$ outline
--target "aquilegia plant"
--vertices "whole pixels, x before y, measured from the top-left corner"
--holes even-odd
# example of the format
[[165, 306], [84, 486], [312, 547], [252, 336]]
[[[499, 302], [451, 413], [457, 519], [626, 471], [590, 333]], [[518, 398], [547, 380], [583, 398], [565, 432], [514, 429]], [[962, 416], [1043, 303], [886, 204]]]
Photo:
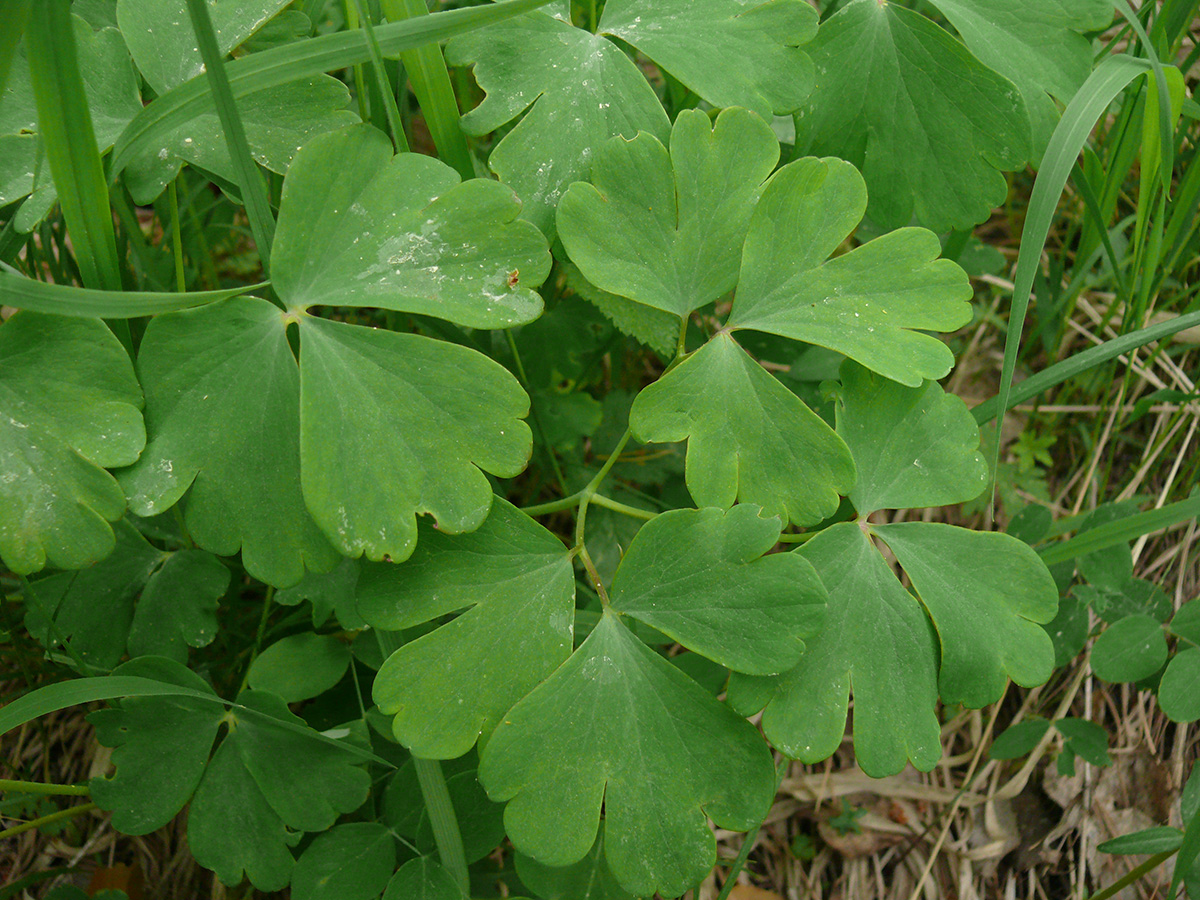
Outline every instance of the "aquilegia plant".
[[[955, 363], [943, 336], [972, 320], [972, 288], [935, 233], [971, 228], [1006, 197], [1005, 172], [1039, 161], [1060, 110], [1092, 71], [1090, 36], [1113, 18], [1104, 0], [936, 0], [937, 22], [896, 2], [849, 0], [823, 19], [803, 0], [611, 0], [581, 4], [524, 0], [425, 14], [424, 4], [185, 0], [32, 3], [23, 44], [5, 50], [8, 80], [0, 109], [0, 200], [11, 214], [0, 241], [6, 263], [0, 301], [20, 309], [0, 327], [0, 558], [19, 582], [28, 633], [79, 676], [57, 704], [108, 698], [89, 719], [115, 768], [90, 782], [91, 797], [126, 835], [153, 832], [186, 808], [190, 852], [222, 881], [309, 898], [460, 898], [486, 890], [487, 855], [508, 838], [524, 892], [543, 897], [677, 897], [704, 879], [716, 861], [712, 827], [750, 830], [766, 816], [777, 780], [772, 751], [811, 764], [841, 745], [853, 699], [853, 753], [873, 777], [937, 764], [942, 705], [980, 707], [1050, 676], [1058, 589], [1037, 553], [1013, 536], [919, 521], [875, 525], [874, 512], [938, 507], [979, 497], [990, 481], [975, 418], [937, 383]], [[406, 95], [408, 76], [434, 140], [420, 154]], [[262, 278], [254, 286], [220, 289], [218, 268]], [[131, 203], [155, 209], [163, 234], [144, 233]]]

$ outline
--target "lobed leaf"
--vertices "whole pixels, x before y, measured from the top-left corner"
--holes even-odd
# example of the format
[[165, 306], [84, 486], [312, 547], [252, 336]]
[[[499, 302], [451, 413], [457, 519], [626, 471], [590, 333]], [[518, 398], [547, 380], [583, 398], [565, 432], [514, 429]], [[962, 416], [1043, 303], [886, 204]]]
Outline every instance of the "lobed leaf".
[[886, 377], [910, 386], [946, 375], [954, 360], [946, 344], [917, 330], [952, 331], [969, 322], [971, 289], [964, 272], [954, 263], [939, 258], [942, 248], [935, 235], [922, 229], [902, 228], [826, 261], [856, 226], [866, 206], [866, 183], [851, 164], [837, 159], [802, 158], [783, 167], [768, 181], [751, 219], [743, 252], [738, 291], [728, 323], [730, 329], [746, 328], [812, 343], [842, 353]]
[[30, 574], [49, 564], [58, 568], [81, 568], [106, 557], [115, 546], [111, 523], [123, 516], [126, 503], [120, 487], [104, 467], [127, 465], [137, 459], [145, 443], [141, 393], [126, 351], [102, 322], [20, 312], [0, 326], [0, 495], [0, 560], [16, 574]]
[[630, 427], [640, 440], [667, 443], [687, 439], [686, 478], [688, 488], [698, 505], [727, 508], [737, 501], [762, 506], [767, 514], [801, 525], [815, 525], [838, 509], [839, 494], [850, 490], [855, 478], [854, 463], [843, 441], [795, 395], [761, 367], [728, 334], [720, 334], [637, 395], [630, 413]]
[[446, 47], [447, 64], [455, 66], [475, 65], [475, 80], [486, 93], [484, 100], [461, 120], [467, 134], [486, 135], [525, 113], [520, 122], [500, 140], [489, 157], [489, 167], [524, 200], [524, 216], [548, 235], [553, 234], [555, 209], [564, 189], [573, 182], [587, 179], [592, 151], [617, 134], [632, 138], [643, 130], [664, 141], [671, 126], [656, 95], [634, 63], [608, 39], [588, 33], [544, 12], [533, 12], [451, 40]]
[[1015, 85], [979, 62], [964, 46], [924, 16], [895, 3], [881, 3], [876, 0], [852, 0], [824, 22], [809, 49], [817, 72], [816, 87], [806, 106], [797, 114], [797, 146], [806, 152], [839, 156], [860, 168], [870, 190], [869, 217], [885, 229], [906, 226], [913, 220], [933, 230], [966, 229], [982, 221], [1003, 201], [1008, 187], [1000, 170], [1018, 169], [1031, 155], [1031, 133], [1025, 103]]
[[941, 655], [939, 691], [943, 701], [978, 708], [1001, 699], [1008, 678], [1027, 688], [1043, 683], [1051, 676], [1054, 659], [1053, 644], [1041, 625], [1052, 621], [1057, 612], [1058, 592], [1050, 573], [1031, 547], [1006, 534], [974, 531], [936, 523], [912, 522], [875, 527], [871, 530], [893, 551], [935, 624], [940, 641]]
[[504, 823], [516, 848], [546, 865], [565, 866], [583, 859], [596, 841], [602, 803], [605, 815], [605, 857], [614, 876], [632, 894], [677, 896], [707, 874], [715, 860], [715, 842], [704, 813], [722, 827], [746, 829], [760, 822], [772, 799], [774, 778], [770, 755], [753, 728], [633, 635], [616, 614], [606, 610], [597, 626], [570, 659], [507, 713], [483, 752], [479, 776], [493, 800], [508, 802]]
[[187, 494], [183, 513], [190, 535], [200, 547], [223, 556], [241, 551], [246, 571], [271, 584], [286, 586], [299, 582], [306, 568], [322, 571], [332, 568], [338, 557], [305, 508], [300, 486], [300, 377], [279, 309], [263, 300], [246, 298], [155, 317], [147, 327], [138, 356], [139, 373], [147, 396], [147, 420], [151, 438], [139, 461], [119, 474], [134, 513], [148, 517], [168, 509]]
[[[457, 533], [478, 529], [492, 505], [493, 493], [484, 471], [510, 478], [522, 472], [532, 450], [532, 434], [521, 418], [528, 413], [529, 401], [516, 379], [502, 366], [472, 349], [422, 336], [365, 328], [306, 316], [301, 319], [300, 473], [305, 501], [319, 526], [343, 555], [403, 561], [414, 551], [417, 513], [431, 513], [446, 532]], [[346, 466], [346, 459], [361, 461], [364, 465]]]
[[801, 557], [791, 553], [766, 555], [778, 542], [781, 527], [778, 518], [763, 518], [758, 507], [742, 504], [729, 509], [672, 510], [655, 517], [640, 530], [627, 551], [611, 584], [612, 608], [652, 626], [692, 650], [734, 670], [757, 675], [777, 674], [794, 666], [805, 649], [805, 640], [820, 632], [825, 616], [826, 592], [812, 566]]
[[813, 88], [813, 65], [807, 54], [798, 48], [812, 40], [817, 33], [816, 11], [802, 0], [612, 0], [605, 4], [598, 30], [634, 46], [716, 108], [745, 106], [769, 121], [773, 114], [789, 114], [800, 106]]
[[592, 184], [577, 182], [561, 197], [556, 224], [565, 248], [588, 281], [607, 291], [682, 317], [730, 291], [737, 283], [741, 248], [761, 187], [778, 162], [779, 146], [769, 125], [745, 109], [726, 109], [711, 123], [705, 113], [690, 109], [680, 113], [671, 132], [669, 152], [653, 135], [644, 132], [631, 140], [615, 138], [601, 146], [592, 165]]
[[934, 767], [941, 755], [939, 726], [935, 712], [937, 651], [933, 630], [916, 600], [902, 588], [888, 564], [856, 524], [840, 522], [819, 533], [797, 551], [814, 566], [831, 590], [825, 628], [808, 645], [797, 667], [775, 678], [755, 679], [733, 674], [729, 686], [730, 704], [745, 714], [765, 707], [761, 725], [770, 742], [791, 757], [810, 764], [829, 757], [842, 743], [851, 691], [854, 697], [854, 749], [859, 765], [873, 778], [898, 773], [909, 762], [923, 771]]
[[[219, 703], [202, 703], [191, 697], [129, 697], [117, 706], [92, 712], [88, 717], [101, 744], [112, 748], [113, 776], [92, 778], [89, 784], [90, 795], [100, 808], [112, 811], [112, 825], [124, 834], [145, 835], [167, 824], [189, 800], [199, 784], [225, 712]], [[135, 659], [118, 668], [114, 675], [152, 678], [214, 696], [212, 688], [199, 677], [182, 666], [150, 658]]]
[[569, 557], [560, 540], [502, 499], [496, 498], [487, 519], [475, 532], [453, 536], [423, 525], [414, 555], [401, 566], [367, 565], [359, 584], [359, 612], [372, 626], [389, 630], [408, 628], [464, 608], [467, 612], [399, 648], [383, 665], [374, 683], [374, 699], [383, 711], [394, 716], [395, 737], [420, 757], [454, 759], [488, 736], [505, 712], [570, 656], [574, 602], [574, 578]]
[[841, 367], [842, 391], [836, 410], [838, 433], [850, 449], [859, 476], [848, 496], [862, 516], [877, 510], [939, 506], [974, 499], [988, 486], [988, 468], [979, 447], [980, 432], [964, 402], [930, 380], [915, 388], [903, 386], [846, 361]]
[[946, 17], [978, 60], [1010, 80], [1019, 88], [1031, 122], [1032, 133], [1031, 162], [1037, 165], [1060, 115], [1054, 100], [1066, 105], [1090, 75], [1093, 59], [1092, 45], [1084, 33], [1103, 31], [1113, 19], [1112, 0], [941, 0], [935, 0], [935, 5]]
[[290, 309], [301, 310], [314, 305], [373, 306], [434, 316], [475, 328], [501, 328], [532, 321], [541, 313], [542, 301], [534, 289], [547, 277], [551, 260], [543, 237], [527, 223], [514, 221], [521, 206], [511, 190], [491, 180], [477, 179], [461, 183], [455, 170], [433, 158], [411, 153], [395, 155], [384, 133], [365, 125], [341, 129], [314, 138], [297, 153], [285, 181], [272, 264], [273, 283]]

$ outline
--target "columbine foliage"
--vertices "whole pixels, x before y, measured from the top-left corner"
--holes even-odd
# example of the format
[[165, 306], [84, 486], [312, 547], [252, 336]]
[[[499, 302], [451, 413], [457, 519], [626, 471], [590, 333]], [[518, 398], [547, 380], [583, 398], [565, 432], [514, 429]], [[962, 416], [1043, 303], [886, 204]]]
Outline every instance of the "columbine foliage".
[[[88, 314], [95, 290], [54, 294], [73, 318], [19, 310], [0, 326], [0, 559], [21, 581], [29, 633], [80, 675], [116, 674], [110, 706], [89, 716], [115, 767], [91, 781], [91, 795], [121, 832], [146, 835], [187, 807], [189, 848], [220, 880], [304, 899], [464, 900], [471, 865], [509, 838], [523, 888], [546, 900], [678, 896], [702, 881], [716, 861], [712, 828], [753, 829], [769, 811], [777, 775], [772, 753], [817, 763], [842, 745], [852, 699], [855, 756], [871, 776], [934, 767], [941, 756], [939, 703], [980, 707], [1000, 699], [1007, 684], [1040, 685], [1077, 639], [1080, 598], [1065, 602], [1038, 553], [1018, 537], [912, 520], [882, 525], [875, 513], [946, 506], [980, 497], [989, 480], [974, 417], [938, 384], [955, 362], [944, 336], [972, 320], [971, 284], [931, 229], [970, 228], [1005, 198], [1005, 173], [1040, 157], [1058, 112], [1090, 71], [1086, 32], [1109, 22], [1107, 3], [933, 0], [955, 31], [896, 2], [852, 0], [822, 22], [803, 0], [613, 0], [581, 10], [559, 1], [516, 15], [488, 5], [433, 16], [389, 0], [371, 34], [406, 52], [449, 36], [445, 59], [472, 72], [483, 98], [460, 122], [480, 172], [407, 149], [412, 107], [382, 103], [391, 63], [375, 69], [365, 34], [309, 35], [340, 26], [313, 3], [207, 2], [218, 52], [234, 55], [245, 140], [223, 133], [209, 86], [188, 0], [117, 0], [113, 28], [72, 20], [97, 149], [125, 148], [110, 195], [121, 217], [129, 287], [212, 280], [214, 246], [228, 270], [259, 265], [230, 231], [233, 207], [268, 184], [243, 182], [247, 155], [267, 172], [278, 221], [258, 296], [155, 294], [160, 314], [107, 322]], [[1118, 682], [1161, 674], [1160, 699], [1172, 719], [1197, 719], [1198, 606], [1161, 610], [1122, 556], [1081, 557], [1093, 607], [1113, 625], [1095, 647], [1095, 673]], [[25, 200], [0, 238], [0, 254], [49, 215], [54, 201], [27, 61], [17, 50], [0, 107], [0, 203]], [[437, 140], [463, 137], [452, 84], [437, 52], [411, 57], [414, 92]], [[164, 263], [124, 195], [155, 208], [179, 253]], [[1059, 721], [1073, 755], [1105, 756], [1072, 720]], [[36, 297], [11, 269], [0, 273], [0, 301]], [[1049, 733], [1041, 720], [1007, 742], [1017, 750]], [[71, 250], [53, 218], [37, 239]]]

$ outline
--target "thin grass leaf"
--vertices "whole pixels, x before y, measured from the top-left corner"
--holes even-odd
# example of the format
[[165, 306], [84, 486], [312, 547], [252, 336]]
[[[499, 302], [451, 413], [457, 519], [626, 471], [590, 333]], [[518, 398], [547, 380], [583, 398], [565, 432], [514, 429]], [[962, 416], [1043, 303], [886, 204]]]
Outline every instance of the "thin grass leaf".
[[1039, 550], [1043, 563], [1050, 566], [1113, 546], [1124, 544], [1151, 533], [1194, 518], [1200, 515], [1200, 493], [1196, 493], [1188, 499], [1106, 523], [1083, 532], [1070, 539]]
[[[1022, 234], [1007, 332], [1000, 386], [997, 398], [998, 408], [1007, 409], [1028, 303], [1042, 252], [1058, 202], [1070, 173], [1096, 122], [1119, 92], [1151, 67], [1146, 61], [1123, 55], [1108, 58], [1095, 70], [1069, 104], [1052, 136], [1035, 181]], [[1000, 449], [1001, 434], [998, 428], [992, 450], [992, 470], [996, 472]]]
[[0, 0], [0, 21], [6, 24], [0, 32], [0, 94], [4, 90], [14, 54], [24, 32], [32, 0]]
[[[239, 99], [260, 90], [282, 85], [298, 79], [361, 64], [369, 60], [369, 53], [360, 35], [350, 32], [339, 32], [255, 53], [229, 63], [225, 68], [234, 99]], [[111, 169], [113, 178], [143, 152], [156, 149], [172, 130], [213, 109], [213, 98], [205, 78], [197, 77], [164, 94], [148, 105], [133, 119], [116, 141]], [[545, 5], [551, 0], [507, 0], [495, 4], [451, 10], [381, 26], [375, 30], [382, 54], [389, 55], [435, 43], [508, 19]]]
[[[1114, 0], [1114, 4], [1119, 12], [1129, 23], [1140, 40], [1150, 66], [1154, 74], [1154, 78], [1159, 97], [1170, 97], [1170, 89], [1164, 68], [1155, 49], [1154, 43], [1150, 40], [1139, 19], [1127, 0]], [[1160, 180], [1164, 193], [1169, 194], [1174, 163], [1174, 144], [1171, 139], [1173, 132], [1168, 104], [1159, 104], [1158, 112], [1161, 150], [1161, 159]]]
[[[417, 49], [401, 53], [401, 60], [441, 158], [455, 169], [466, 180], [475, 177], [474, 162], [460, 126], [460, 112], [441, 48], [429, 43]], [[424, 0], [381, 0], [385, 17], [390, 21], [401, 21], [429, 14]]]
[[205, 0], [186, 0], [188, 11], [201, 55], [204, 61], [207, 79], [221, 124], [253, 235], [264, 270], [269, 272], [271, 246], [273, 241], [275, 226], [264, 179], [251, 154], [243, 122], [239, 114]]
[[370, 64], [384, 108], [387, 122], [394, 149], [398, 153], [410, 151], [394, 93], [385, 68], [381, 52], [369, 11], [362, 0], [354, 0], [361, 24], [360, 27], [365, 37], [370, 58]]
[[108, 291], [43, 282], [27, 278], [11, 267], [0, 263], [0, 304], [36, 312], [72, 317], [116, 319], [132, 318], [198, 307], [232, 297], [264, 290], [269, 282], [221, 290], [185, 293], [177, 292], [136, 292]]
[[[1050, 366], [1013, 387], [1008, 394], [1005, 410], [1024, 402], [1051, 388], [1068, 380], [1089, 369], [1109, 361], [1123, 354], [1192, 327], [1200, 326], [1200, 310], [1176, 317], [1164, 322], [1123, 335], [1097, 345]], [[971, 409], [976, 421], [980, 426], [995, 418], [999, 410], [999, 397], [994, 397]]]
[[145, 696], [180, 697], [237, 709], [245, 715], [339, 749], [362, 759], [379, 763], [390, 769], [396, 768], [392, 763], [356, 745], [331, 738], [314, 730], [266, 715], [253, 708], [205, 692], [158, 680], [136, 676], [108, 675], [59, 682], [37, 688], [0, 708], [0, 736], [38, 717], [77, 705], [100, 700]]
[[77, 56], [70, 4], [56, 0], [48, 0], [32, 5], [26, 34], [28, 63], [38, 116], [38, 127], [82, 278], [87, 287], [118, 291], [123, 287], [107, 186]]

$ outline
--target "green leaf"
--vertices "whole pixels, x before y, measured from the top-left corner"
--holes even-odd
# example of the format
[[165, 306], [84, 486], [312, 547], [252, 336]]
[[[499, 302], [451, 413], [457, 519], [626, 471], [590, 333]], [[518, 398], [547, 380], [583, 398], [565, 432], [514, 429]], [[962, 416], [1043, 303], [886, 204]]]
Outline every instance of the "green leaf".
[[[1099, 617], [1110, 624], [1126, 616], [1138, 614], [1148, 615], [1160, 623], [1165, 623], [1173, 615], [1174, 607], [1170, 596], [1155, 583], [1141, 579], [1131, 579], [1115, 589], [1090, 585], [1076, 585], [1072, 591], [1093, 608]], [[1128, 551], [1128, 547], [1123, 545], [1115, 549]]]
[[715, 107], [747, 106], [769, 122], [773, 114], [791, 113], [800, 106], [812, 90], [813, 66], [805, 52], [795, 49], [811, 40], [818, 31], [815, 10], [801, 0], [700, 0], [612, 0], [606, 3], [598, 29], [637, 48]]
[[[305, 316], [301, 322], [301, 479], [308, 508], [334, 545], [345, 555], [402, 561], [412, 553], [417, 536], [416, 515], [430, 513], [445, 532], [458, 533], [479, 528], [491, 506], [494, 493], [483, 471], [509, 478], [522, 472], [532, 450], [531, 431], [521, 419], [528, 411], [528, 398], [514, 377], [502, 366], [472, 349], [418, 335], [376, 330]], [[369, 466], [343, 464], [348, 460], [371, 461]]]
[[134, 601], [154, 572], [169, 557], [152, 547], [126, 519], [115, 525], [116, 544], [112, 553], [98, 563], [80, 570], [58, 573], [32, 583], [25, 614], [25, 627], [48, 648], [56, 646], [60, 637], [66, 637], [74, 654], [100, 669], [111, 669], [123, 658], [134, 615]]
[[1058, 615], [1044, 627], [1051, 638], [1055, 651], [1055, 668], [1061, 668], [1081, 652], [1087, 641], [1090, 631], [1090, 620], [1087, 606], [1072, 593], [1060, 597]]
[[483, 753], [479, 777], [493, 799], [508, 802], [504, 823], [516, 848], [550, 866], [570, 865], [584, 858], [596, 840], [602, 802], [605, 810], [605, 858], [623, 888], [637, 895], [677, 896], [705, 876], [715, 861], [715, 842], [704, 813], [721, 827], [745, 830], [761, 822], [773, 797], [774, 776], [770, 755], [755, 730], [635, 637], [614, 614], [608, 611], [574, 655], [505, 716]]
[[230, 886], [240, 884], [245, 876], [261, 891], [282, 890], [290, 881], [294, 860], [288, 848], [295, 842], [280, 816], [270, 805], [248, 770], [233, 741], [227, 740], [218, 747], [196, 792], [189, 812], [187, 838], [192, 855], [199, 864], [214, 871], [221, 882]]
[[285, 180], [272, 266], [274, 285], [291, 310], [302, 310], [314, 305], [373, 306], [434, 316], [475, 328], [502, 328], [534, 320], [542, 311], [542, 300], [534, 289], [547, 277], [551, 260], [543, 237], [526, 222], [514, 221], [521, 206], [511, 190], [491, 180], [477, 179], [461, 183], [457, 172], [440, 161], [413, 152], [394, 155], [388, 138], [366, 125], [342, 129], [314, 138], [297, 153]]
[[638, 900], [621, 886], [609, 870], [604, 858], [604, 829], [601, 825], [596, 842], [586, 856], [575, 864], [564, 867], [553, 867], [547, 866], [530, 857], [520, 853], [515, 854], [515, 868], [522, 882], [543, 900]]
[[827, 594], [810, 562], [793, 553], [765, 555], [777, 544], [781, 527], [778, 518], [763, 518], [756, 506], [738, 505], [726, 512], [718, 509], [674, 510], [653, 518], [638, 533], [626, 553], [611, 585], [612, 608], [654, 627], [690, 649], [736, 671], [759, 675], [775, 674], [794, 667], [805, 647], [804, 641], [819, 632], [824, 620]]
[[248, 684], [252, 689], [272, 692], [289, 704], [312, 698], [335, 686], [346, 673], [351, 660], [348, 646], [335, 636], [305, 632], [277, 640], [259, 655], [250, 666]]
[[1108, 735], [1103, 727], [1094, 722], [1077, 718], [1069, 717], [1054, 721], [1055, 728], [1065, 737], [1067, 747], [1075, 754], [1094, 766], [1110, 766], [1112, 761], [1107, 752]]
[[[240, 100], [258, 91], [370, 61], [370, 50], [358, 31], [341, 31], [251, 54], [228, 63], [225, 68], [235, 100]], [[134, 159], [146, 150], [160, 147], [162, 136], [214, 109], [214, 101], [207, 78], [196, 77], [169, 91], [145, 107], [122, 133], [115, 146], [110, 176], [115, 178]], [[497, 5], [456, 9], [376, 27], [375, 36], [383, 53], [392, 54], [438, 42], [497, 21], [502, 21], [545, 4], [548, 0], [507, 0]]]
[[604, 291], [587, 281], [577, 267], [567, 262], [563, 267], [566, 283], [569, 290], [597, 308], [616, 328], [646, 345], [663, 359], [670, 359], [675, 353], [680, 323], [678, 317], [673, 314], [645, 306], [629, 299]]
[[307, 568], [319, 571], [331, 570], [338, 557], [304, 507], [300, 486], [299, 372], [285, 333], [285, 319], [277, 308], [263, 300], [245, 298], [156, 317], [147, 327], [137, 362], [147, 399], [148, 445], [138, 462], [120, 475], [134, 512], [147, 517], [169, 509], [187, 493], [183, 514], [190, 534], [200, 547], [223, 556], [241, 551], [243, 563], [250, 574], [278, 587], [297, 583]]
[[132, 656], [154, 655], [169, 658], [181, 664], [187, 661], [187, 647], [204, 647], [212, 642], [219, 630], [216, 613], [219, 601], [229, 587], [231, 575], [229, 569], [211, 554], [198, 550], [184, 550], [169, 555], [147, 581], [133, 616], [128, 638], [129, 651]]
[[146, 440], [141, 412], [142, 398], [131, 363], [120, 343], [101, 321], [55, 317], [23, 312], [12, 316], [0, 328], [0, 501], [0, 557], [7, 568], [21, 575], [36, 572], [48, 563], [58, 568], [80, 568], [104, 558], [113, 550], [115, 540], [109, 523], [118, 520], [125, 511], [125, 498], [119, 485], [102, 467], [127, 465], [137, 459]]
[[372, 626], [392, 630], [410, 627], [464, 608], [467, 612], [400, 648], [384, 664], [375, 680], [374, 699], [381, 709], [395, 716], [394, 728], [397, 739], [421, 757], [450, 759], [464, 754], [479, 738], [488, 736], [505, 712], [570, 655], [574, 601], [574, 578], [570, 559], [560, 539], [498, 497], [487, 519], [476, 532], [450, 536], [423, 524], [416, 551], [408, 561], [398, 566], [366, 565], [359, 583], [359, 611]]
[[329, 573], [307, 573], [300, 583], [275, 593], [275, 601], [281, 605], [294, 606], [308, 600], [312, 607], [312, 620], [314, 628], [324, 625], [332, 613], [339, 625], [346, 630], [359, 630], [366, 626], [356, 607], [356, 592], [359, 575], [359, 563], [355, 560], [345, 559]]
[[[73, 14], [74, 37], [80, 70], [84, 75], [87, 105], [99, 152], [107, 150], [127, 124], [142, 107], [136, 74], [121, 36], [114, 27], [94, 31], [84, 19]], [[0, 143], [7, 162], [12, 167], [7, 185], [0, 185], [0, 201], [11, 202], [37, 190], [37, 197], [30, 201], [38, 211], [19, 230], [26, 231], [43, 218], [57, 199], [57, 191], [44, 164], [44, 154], [26, 51], [22, 46], [14, 56], [9, 80], [0, 97], [0, 135], [9, 136], [25, 135], [23, 139]]]
[[671, 126], [655, 93], [635, 64], [611, 41], [541, 12], [534, 12], [451, 40], [446, 49], [447, 62], [453, 66], [475, 65], [475, 79], [487, 95], [481, 104], [462, 118], [464, 132], [485, 136], [526, 112], [520, 122], [499, 141], [489, 158], [489, 167], [523, 199], [524, 216], [548, 234], [553, 234], [555, 208], [561, 194], [572, 182], [586, 180], [592, 151], [617, 134], [632, 138], [641, 130], [665, 141]]
[[885, 229], [907, 225], [913, 220], [935, 230], [966, 229], [986, 219], [992, 208], [1002, 203], [1008, 187], [1000, 171], [1016, 169], [1031, 156], [1029, 123], [1024, 102], [1014, 84], [981, 64], [963, 45], [927, 18], [896, 3], [880, 3], [875, 0], [853, 0], [821, 24], [817, 38], [807, 47], [817, 69], [817, 86], [798, 118], [798, 146], [811, 153], [841, 156], [861, 169], [871, 192], [870, 217]]
[[609, 292], [682, 317], [721, 296], [736, 286], [742, 245], [762, 185], [778, 162], [779, 146], [768, 124], [742, 108], [723, 111], [713, 124], [701, 110], [681, 111], [671, 132], [669, 152], [652, 134], [644, 133], [631, 140], [615, 138], [600, 146], [592, 167], [592, 184], [574, 183], [562, 197], [557, 218], [559, 234], [568, 253], [588, 281]]
[[[356, 123], [359, 117], [345, 109], [349, 99], [348, 88], [337, 79], [322, 75], [262, 89], [237, 100], [238, 112], [244, 123], [248, 146], [254, 161], [272, 171], [284, 174], [302, 146], [317, 135]], [[238, 184], [238, 171], [230, 155], [224, 133], [215, 110], [208, 110], [192, 119], [158, 135], [158, 147], [149, 149], [124, 169], [125, 182], [135, 202], [144, 205], [152, 203], [178, 173], [183, 163], [187, 163], [228, 184]]]
[[1200, 645], [1200, 600], [1194, 599], [1182, 605], [1170, 621], [1169, 628], [1174, 635], [1193, 645]]
[[743, 252], [740, 281], [728, 327], [762, 331], [818, 345], [844, 354], [886, 377], [910, 386], [946, 375], [953, 363], [953, 355], [943, 342], [917, 330], [952, 331], [969, 322], [971, 290], [965, 273], [954, 263], [940, 258], [941, 246], [935, 235], [922, 229], [902, 228], [827, 261], [857, 225], [866, 207], [866, 184], [853, 166], [840, 160], [805, 158], [786, 165], [771, 177], [753, 213]]
[[890, 567], [863, 532], [853, 523], [839, 523], [821, 532], [797, 551], [812, 563], [825, 583], [833, 586], [825, 628], [809, 644], [797, 667], [774, 679], [750, 679], [734, 674], [729, 683], [729, 698], [734, 708], [747, 713], [766, 704], [761, 725], [770, 742], [790, 757], [809, 763], [823, 760], [837, 750], [843, 739], [851, 688], [854, 694], [854, 749], [859, 765], [873, 778], [899, 773], [910, 760], [920, 770], [930, 770], [941, 756], [939, 725], [935, 712], [937, 651], [933, 632], [918, 602], [901, 587]]
[[389, 882], [383, 895], [383, 900], [465, 900], [465, 895], [452, 875], [433, 858], [427, 856], [412, 860], [402, 865]]
[[639, 394], [630, 412], [630, 426], [639, 440], [666, 443], [688, 439], [685, 480], [698, 506], [730, 507], [735, 501], [762, 506], [767, 513], [801, 525], [815, 525], [838, 509], [839, 495], [854, 485], [854, 464], [846, 447], [829, 426], [747, 354], [731, 336], [720, 334]]
[[1158, 690], [1158, 702], [1163, 711], [1171, 721], [1182, 723], [1200, 719], [1200, 648], [1190, 647], [1177, 653], [1168, 664], [1160, 682]]
[[988, 486], [988, 468], [979, 447], [980, 432], [964, 403], [932, 380], [914, 388], [902, 386], [848, 362], [840, 367], [843, 386], [837, 410], [837, 433], [849, 446], [859, 477], [848, 496], [861, 516], [877, 510], [940, 506], [974, 499]]
[[1117, 683], [1138, 681], [1156, 673], [1167, 660], [1168, 650], [1161, 623], [1149, 616], [1137, 614], [1125, 617], [1109, 625], [1092, 646], [1091, 665], [1096, 675], [1106, 681]]
[[235, 723], [229, 739], [235, 739], [244, 762], [265, 796], [289, 828], [307, 831], [323, 831], [329, 828], [339, 815], [356, 809], [366, 799], [370, 781], [368, 775], [338, 747], [311, 740], [307, 734], [279, 727], [276, 721], [304, 727], [304, 721], [290, 713], [283, 701], [271, 694], [249, 691], [239, 697], [239, 703], [262, 715], [251, 717], [237, 709], [232, 710]]
[[1054, 657], [1052, 641], [1040, 625], [1052, 621], [1057, 611], [1058, 592], [1052, 577], [1033, 549], [1007, 534], [980, 532], [934, 523], [913, 522], [878, 527], [873, 530], [895, 554], [934, 623], [941, 643], [940, 694], [945, 703], [962, 703], [975, 709], [1001, 699], [1008, 678], [1027, 688], [1044, 683], [1052, 673]]
[[[159, 94], [202, 74], [204, 70], [203, 61], [188, 17], [185, 0], [117, 0], [117, 22], [136, 64], [149, 85]], [[221, 54], [228, 54], [260, 28], [287, 4], [287, 0], [211, 0], [209, 10]]]
[[996, 760], [1006, 760], [1018, 758], [1031, 752], [1043, 738], [1050, 724], [1048, 720], [1040, 718], [1031, 718], [1008, 728], [996, 738], [989, 749], [989, 756]]
[[1163, 826], [1159, 826], [1124, 835], [1100, 844], [1097, 848], [1100, 852], [1117, 855], [1134, 855], [1153, 854], [1177, 850], [1182, 842], [1183, 835], [1179, 829]]
[[315, 838], [297, 860], [291, 879], [291, 896], [297, 900], [375, 900], [387, 885], [395, 868], [396, 854], [395, 840], [384, 826], [374, 822], [358, 822], [339, 825]]
[[1052, 0], [935, 0], [935, 4], [963, 39], [967, 47], [982, 63], [1009, 79], [1019, 88], [1032, 124], [1032, 162], [1038, 163], [1060, 114], [1054, 100], [1066, 105], [1091, 74], [1093, 55], [1091, 43], [1082, 33], [1102, 31], [1112, 22], [1114, 4], [1109, 0]]
[[[225, 713], [220, 704], [204, 703], [188, 697], [129, 697], [113, 708], [98, 710], [87, 717], [100, 744], [113, 748], [111, 760], [117, 770], [112, 776], [91, 778], [89, 789], [93, 800], [103, 809], [111, 811], [113, 826], [120, 832], [133, 835], [147, 834], [167, 824], [190, 798], [200, 782], [213, 743]], [[180, 665], [144, 657], [130, 661], [115, 671], [117, 675], [159, 679], [214, 696], [212, 690], [201, 678]]]

